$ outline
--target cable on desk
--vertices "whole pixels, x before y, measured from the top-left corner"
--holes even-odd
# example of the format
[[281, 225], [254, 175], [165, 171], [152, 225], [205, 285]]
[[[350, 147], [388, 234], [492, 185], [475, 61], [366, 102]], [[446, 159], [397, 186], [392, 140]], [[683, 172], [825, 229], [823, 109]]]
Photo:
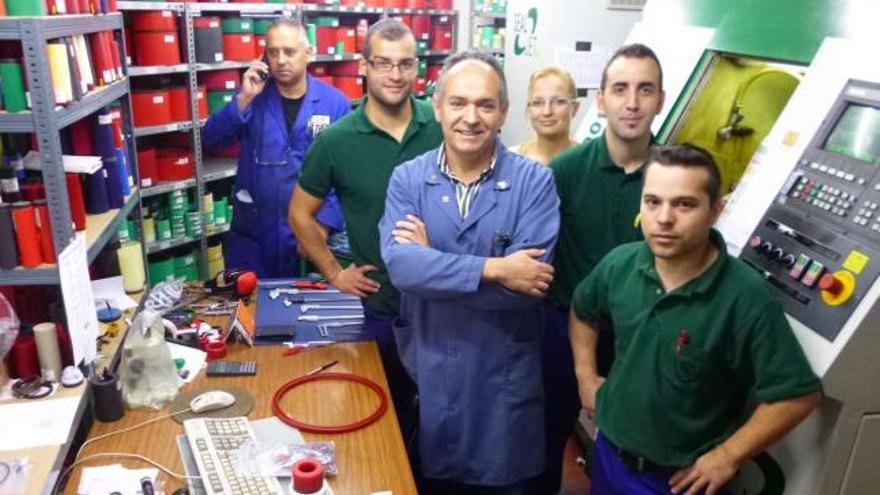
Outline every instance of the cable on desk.
[[76, 459], [79, 455], [85, 447], [87, 445], [92, 442], [118, 434], [130, 431], [158, 421], [191, 411], [191, 407], [187, 407], [187, 408], [171, 413], [154, 418], [126, 428], [109, 432], [86, 440], [80, 447], [75, 457]]
[[100, 453], [92, 454], [76, 460], [61, 473], [52, 491], [52, 495], [57, 495], [59, 487], [61, 486], [66, 478], [78, 464], [95, 458], [104, 457], [118, 457], [136, 459], [149, 463], [162, 471], [172, 477], [185, 480], [194, 479], [201, 479], [201, 476], [189, 476], [171, 471], [170, 469], [159, 463], [153, 460], [138, 454], [126, 453], [118, 453], [112, 452], [110, 453]]
[[4, 474], [3, 475], [1, 479], [0, 477], [0, 485], [1, 485], [6, 482], [6, 481], [9, 477], [11, 473], [12, 469], [8, 463], [4, 461], [0, 461], [0, 466], [2, 466], [5, 470]]
[[34, 375], [20, 379], [10, 387], [14, 397], [25, 399], [36, 399], [48, 396], [53, 390], [52, 384], [38, 375]]
[[[386, 412], [388, 405], [387, 396], [382, 388], [370, 379], [350, 373], [316, 373], [318, 374], [305, 375], [294, 379], [281, 386], [275, 393], [272, 400], [272, 411], [281, 421], [302, 431], [313, 433], [340, 434], [358, 430], [375, 422]], [[380, 402], [378, 408], [370, 415], [362, 420], [347, 425], [331, 426], [324, 426], [307, 424], [290, 417], [280, 406], [281, 400], [286, 393], [302, 384], [319, 380], [342, 380], [355, 382], [366, 386], [376, 393]]]

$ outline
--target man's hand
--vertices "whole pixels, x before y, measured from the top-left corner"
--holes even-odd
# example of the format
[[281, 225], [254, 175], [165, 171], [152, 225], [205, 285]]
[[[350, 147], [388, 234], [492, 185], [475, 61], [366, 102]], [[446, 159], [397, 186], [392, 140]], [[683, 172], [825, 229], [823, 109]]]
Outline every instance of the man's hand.
[[677, 494], [694, 495], [705, 489], [705, 495], [714, 495], [734, 476], [741, 465], [721, 444], [720, 445], [701, 456], [692, 466], [678, 471], [669, 479], [669, 484], [673, 493]]
[[239, 93], [237, 103], [240, 111], [244, 111], [250, 104], [254, 97], [261, 93], [266, 85], [266, 80], [260, 74], [269, 74], [269, 68], [267, 64], [259, 60], [254, 60], [251, 64], [247, 71], [243, 74], [241, 83], [242, 87]]
[[587, 412], [589, 418], [593, 418], [595, 413], [596, 399], [596, 394], [598, 389], [605, 381], [604, 377], [598, 375], [594, 375], [589, 378], [579, 382], [578, 387], [582, 408]]
[[510, 290], [535, 297], [542, 297], [546, 294], [553, 279], [553, 266], [536, 259], [545, 253], [544, 249], [531, 248], [518, 251], [502, 258], [488, 258], [484, 267], [484, 279], [499, 283]]
[[372, 265], [366, 265], [358, 266], [353, 263], [346, 268], [340, 271], [328, 280], [341, 291], [363, 298], [375, 293], [379, 290], [380, 284], [364, 275], [368, 272], [377, 271], [376, 267]]
[[426, 247], [430, 246], [425, 224], [415, 215], [408, 214], [405, 220], [400, 220], [395, 223], [395, 229], [391, 231], [396, 242], [403, 244], [412, 243]]

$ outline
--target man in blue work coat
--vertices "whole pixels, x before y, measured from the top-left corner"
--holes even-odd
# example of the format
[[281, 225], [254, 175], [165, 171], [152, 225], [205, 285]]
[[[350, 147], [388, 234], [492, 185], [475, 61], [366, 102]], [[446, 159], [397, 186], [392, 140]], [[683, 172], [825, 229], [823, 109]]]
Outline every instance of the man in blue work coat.
[[542, 299], [552, 282], [553, 270], [549, 263], [559, 227], [559, 204], [551, 171], [532, 160], [508, 151], [496, 137], [509, 109], [503, 71], [491, 55], [468, 51], [451, 56], [446, 62], [432, 103], [444, 134], [442, 146], [396, 168], [389, 183], [385, 213], [380, 224], [382, 255], [393, 283], [401, 292], [401, 312], [393, 327], [403, 363], [419, 388], [419, 449], [422, 471], [429, 494], [527, 494], [526, 481], [544, 468], [543, 396], [540, 345], [544, 322]]
[[[267, 46], [263, 60], [253, 62], [243, 76], [241, 89], [233, 100], [209, 118], [204, 131], [205, 146], [210, 150], [222, 148], [238, 140], [242, 143], [233, 195], [233, 217], [225, 248], [226, 266], [254, 270], [259, 277], [289, 277], [298, 275], [297, 242], [287, 222], [287, 207], [294, 187], [298, 179], [304, 155], [318, 133], [350, 111], [350, 102], [340, 91], [308, 75], [305, 69], [313, 51], [303, 26], [294, 20], [282, 19], [274, 22], [267, 32]], [[334, 197], [327, 201], [318, 216], [320, 223], [329, 230], [342, 230], [342, 216]]]

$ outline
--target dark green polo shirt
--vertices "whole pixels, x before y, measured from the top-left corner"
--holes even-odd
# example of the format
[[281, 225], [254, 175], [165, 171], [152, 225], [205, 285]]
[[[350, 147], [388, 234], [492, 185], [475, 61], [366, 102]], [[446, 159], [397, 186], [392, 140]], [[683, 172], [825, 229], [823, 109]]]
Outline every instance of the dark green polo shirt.
[[370, 264], [380, 269], [376, 272], [367, 275], [381, 284], [379, 292], [366, 299], [366, 305], [373, 309], [395, 314], [399, 313], [399, 292], [392, 286], [380, 253], [378, 224], [384, 212], [387, 187], [394, 167], [439, 146], [442, 141], [442, 131], [434, 116], [431, 104], [411, 97], [413, 116], [401, 142], [372, 124], [365, 114], [365, 101], [348, 115], [320, 133], [308, 150], [298, 184], [311, 195], [323, 198], [335, 187], [344, 215], [354, 263], [359, 265]]
[[639, 211], [642, 182], [642, 168], [628, 174], [611, 160], [604, 135], [562, 152], [549, 165], [553, 171], [560, 200], [561, 219], [560, 232], [554, 259], [555, 277], [551, 290], [551, 295], [556, 303], [564, 307], [570, 306], [572, 295], [578, 283], [582, 281], [608, 252], [622, 244], [643, 239], [636, 220]]
[[[606, 381], [597, 392], [596, 418], [599, 429], [618, 447], [662, 465], [683, 467], [692, 464], [697, 458], [726, 439], [747, 420], [747, 402], [769, 402], [803, 395], [819, 390], [822, 384], [812, 371], [775, 297], [759, 274], [735, 258], [728, 257], [722, 236], [715, 230], [710, 237], [720, 251], [718, 258], [701, 276], [666, 294], [654, 268], [653, 255], [645, 242], [630, 243], [613, 250], [574, 291], [573, 310], [585, 321], [611, 320], [614, 326], [616, 358]], [[685, 333], [687, 341], [678, 349], [679, 336]]]

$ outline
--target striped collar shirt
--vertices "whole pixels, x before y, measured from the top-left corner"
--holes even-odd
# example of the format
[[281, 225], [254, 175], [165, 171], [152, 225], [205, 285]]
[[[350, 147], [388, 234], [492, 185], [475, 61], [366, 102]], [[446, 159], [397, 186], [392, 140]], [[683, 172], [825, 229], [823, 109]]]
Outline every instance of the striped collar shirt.
[[437, 164], [440, 170], [452, 183], [455, 190], [458, 208], [462, 219], [467, 218], [470, 208], [478, 193], [482, 184], [485, 182], [494, 170], [497, 158], [497, 150], [493, 155], [489, 166], [481, 172], [477, 179], [469, 183], [466, 183], [456, 177], [450, 169], [445, 151], [445, 145], [441, 145], [437, 160]]

